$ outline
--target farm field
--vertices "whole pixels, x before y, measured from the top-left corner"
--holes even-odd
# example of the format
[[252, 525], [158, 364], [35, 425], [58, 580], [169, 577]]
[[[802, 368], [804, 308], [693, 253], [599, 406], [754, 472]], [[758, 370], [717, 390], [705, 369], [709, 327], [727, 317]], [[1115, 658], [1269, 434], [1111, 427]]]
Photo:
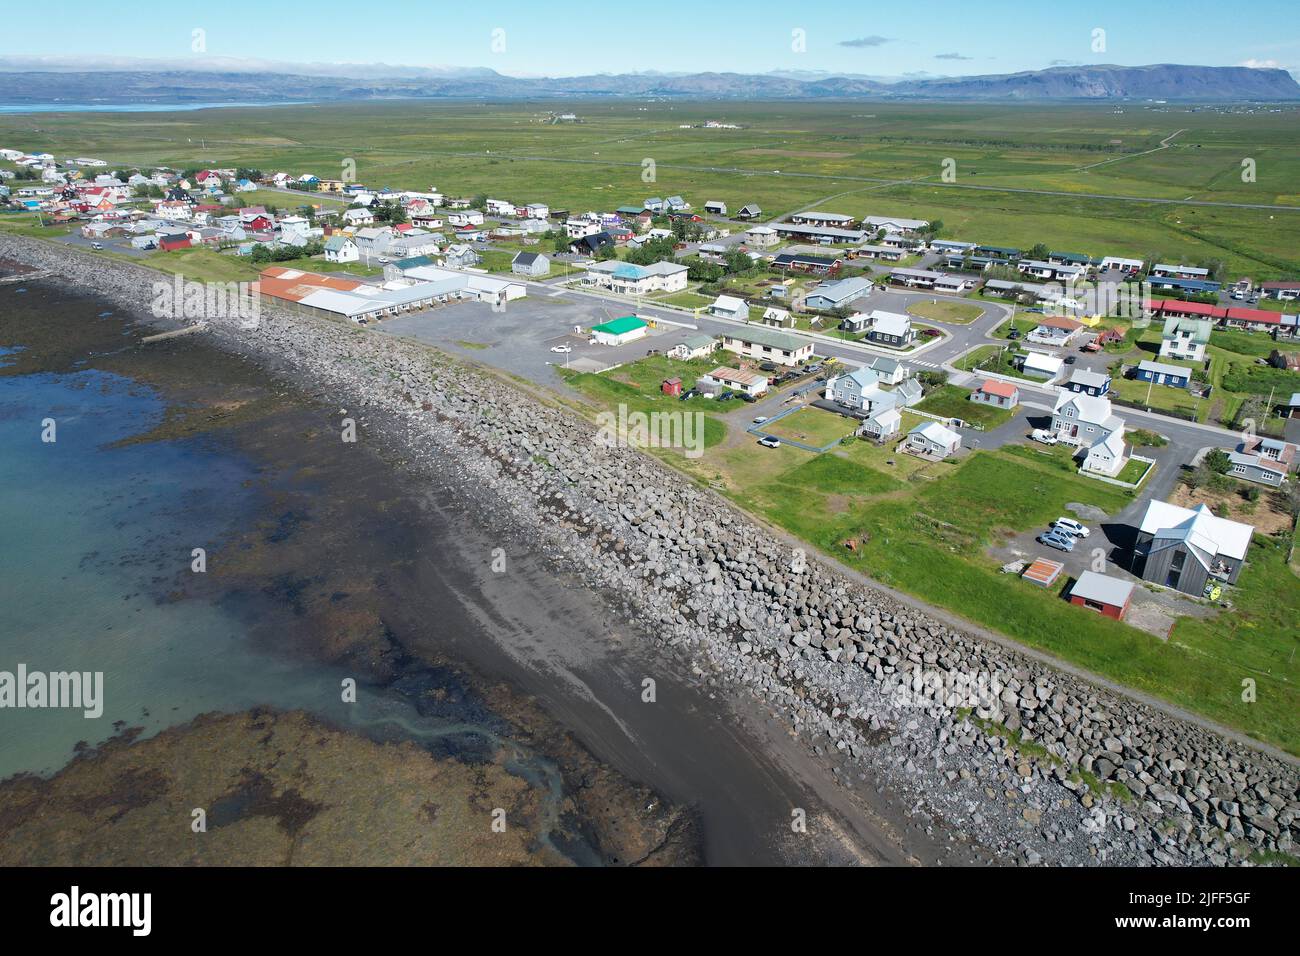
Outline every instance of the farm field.
[[[680, 194], [699, 207], [707, 199], [760, 204], [767, 220], [806, 208], [943, 220], [945, 237], [1027, 248], [1037, 243], [1094, 254], [1117, 254], [1164, 261], [1222, 259], [1230, 274], [1246, 274], [1258, 281], [1300, 274], [1300, 128], [1295, 107], [1258, 113], [1170, 106], [1022, 106], [959, 104], [738, 103], [572, 102], [580, 123], [545, 125], [542, 105], [396, 101], [165, 113], [0, 115], [0, 139], [16, 147], [101, 155], [114, 163], [242, 166], [334, 177], [352, 160], [359, 180], [375, 187], [439, 189], [450, 195], [494, 194], [574, 209], [611, 208], [658, 195]], [[707, 119], [737, 123], [741, 129], [679, 128]], [[1240, 177], [1243, 155], [1257, 160], [1255, 182]], [[945, 159], [955, 162], [955, 182], [939, 179]], [[654, 161], [655, 181], [641, 180], [645, 159]], [[1179, 129], [1168, 148], [1146, 153]], [[1244, 206], [1194, 206], [1188, 202], [1238, 203]]]

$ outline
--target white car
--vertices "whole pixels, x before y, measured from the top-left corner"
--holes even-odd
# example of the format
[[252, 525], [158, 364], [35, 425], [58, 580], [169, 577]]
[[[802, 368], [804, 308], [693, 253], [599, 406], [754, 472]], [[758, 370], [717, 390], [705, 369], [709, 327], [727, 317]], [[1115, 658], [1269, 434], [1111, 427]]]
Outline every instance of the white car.
[[572, 352], [572, 347], [567, 345], [559, 345], [552, 347], [550, 351], [554, 353], [566, 354]]
[[1031, 434], [1031, 438], [1035, 441], [1048, 445], [1053, 445], [1057, 444], [1059, 440], [1055, 433], [1045, 429], [1034, 429]]
[[1090, 535], [1090, 529], [1079, 522], [1073, 519], [1066, 517], [1060, 517], [1053, 523], [1052, 528], [1075, 537], [1086, 538]]
[[753, 419], [752, 423], [756, 425], [762, 424], [768, 421], [768, 417], [764, 416], [758, 416]]
[[770, 435], [762, 437], [758, 440], [758, 444], [768, 448], [778, 448], [781, 444], [780, 439]]

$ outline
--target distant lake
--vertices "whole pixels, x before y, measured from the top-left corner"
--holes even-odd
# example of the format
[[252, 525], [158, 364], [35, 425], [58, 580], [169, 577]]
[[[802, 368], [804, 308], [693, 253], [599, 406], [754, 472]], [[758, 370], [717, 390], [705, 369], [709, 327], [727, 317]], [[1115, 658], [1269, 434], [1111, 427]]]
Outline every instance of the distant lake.
[[173, 103], [73, 104], [59, 103], [37, 104], [0, 104], [0, 114], [44, 113], [49, 112], [155, 112], [188, 111], [219, 108], [238, 108], [303, 105], [311, 101], [285, 101], [283, 102], [224, 102], [202, 103]]

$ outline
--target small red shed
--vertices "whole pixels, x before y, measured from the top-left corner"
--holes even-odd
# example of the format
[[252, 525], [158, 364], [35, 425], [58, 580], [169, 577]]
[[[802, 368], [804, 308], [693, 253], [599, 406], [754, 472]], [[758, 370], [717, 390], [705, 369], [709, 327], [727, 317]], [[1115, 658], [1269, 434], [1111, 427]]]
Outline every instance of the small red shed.
[[1071, 589], [1070, 600], [1072, 604], [1089, 608], [1116, 620], [1122, 620], [1129, 608], [1134, 587], [1132, 583], [1123, 581], [1092, 571], [1083, 571]]
[[682, 384], [680, 378], [671, 378], [663, 380], [661, 387], [662, 394], [672, 396], [680, 396], [682, 392]]

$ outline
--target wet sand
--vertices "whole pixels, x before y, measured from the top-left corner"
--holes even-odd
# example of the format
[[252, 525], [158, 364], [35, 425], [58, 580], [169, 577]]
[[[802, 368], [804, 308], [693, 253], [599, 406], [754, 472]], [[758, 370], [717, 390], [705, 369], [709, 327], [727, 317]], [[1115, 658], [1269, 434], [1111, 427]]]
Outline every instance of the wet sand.
[[[73, 368], [91, 351], [97, 366], [148, 384], [168, 397], [165, 421], [133, 441], [211, 441], [258, 462], [261, 518], [210, 554], [211, 574], [163, 582], [166, 600], [219, 600], [239, 609], [253, 638], [278, 651], [354, 670], [362, 685], [398, 689], [413, 681], [427, 691], [429, 673], [453, 670], [466, 692], [452, 709], [502, 721], [507, 736], [553, 759], [564, 777], [572, 831], [584, 833], [610, 863], [700, 861], [711, 864], [836, 863], [903, 864], [957, 860], [945, 837], [931, 838], [910, 824], [899, 807], [864, 783], [847, 790], [833, 778], [831, 757], [816, 758], [771, 715], [700, 686], [650, 640], [628, 628], [615, 595], [594, 594], [529, 550], [480, 503], [491, 490], [458, 486], [454, 476], [420, 473], [403, 458], [399, 438], [360, 414], [358, 443], [339, 442], [340, 407], [191, 337], [140, 347], [135, 341], [149, 330], [81, 319], [21, 330], [27, 350], [11, 358], [20, 370]], [[642, 681], [656, 681], [656, 702], [642, 701]], [[807, 832], [791, 829], [795, 811], [807, 813]], [[506, 571], [491, 570], [497, 548], [504, 550]], [[437, 696], [424, 695], [425, 706], [440, 707]]]

